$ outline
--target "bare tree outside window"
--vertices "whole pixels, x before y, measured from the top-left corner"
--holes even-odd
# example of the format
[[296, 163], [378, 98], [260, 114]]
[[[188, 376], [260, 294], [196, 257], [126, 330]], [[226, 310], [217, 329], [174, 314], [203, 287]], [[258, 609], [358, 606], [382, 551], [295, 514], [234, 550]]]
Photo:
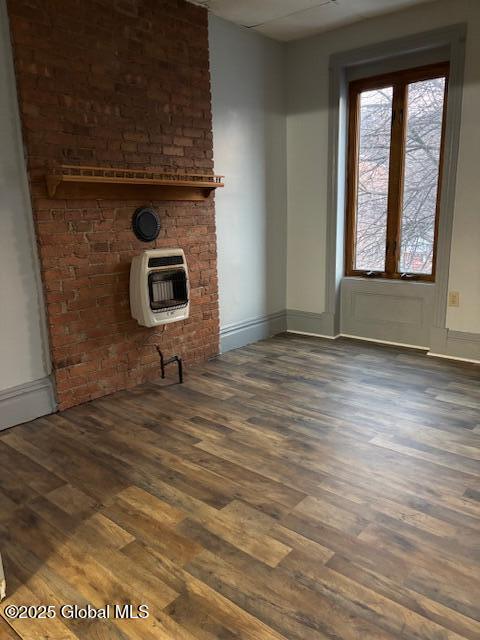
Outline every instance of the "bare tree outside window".
[[432, 269], [440, 156], [445, 85], [445, 78], [435, 78], [428, 80], [409, 84], [407, 103], [408, 107], [405, 155], [405, 171], [401, 231], [400, 271], [431, 274]]
[[360, 97], [359, 149], [358, 168], [358, 178], [355, 265], [355, 269], [383, 271], [385, 267], [385, 251], [387, 224], [389, 173], [393, 87], [386, 87], [381, 89], [363, 92]]
[[350, 85], [349, 142], [346, 243], [346, 275], [367, 275], [377, 277], [434, 280], [436, 233], [438, 211], [441, 155], [445, 97], [448, 77], [448, 62], [353, 81]]

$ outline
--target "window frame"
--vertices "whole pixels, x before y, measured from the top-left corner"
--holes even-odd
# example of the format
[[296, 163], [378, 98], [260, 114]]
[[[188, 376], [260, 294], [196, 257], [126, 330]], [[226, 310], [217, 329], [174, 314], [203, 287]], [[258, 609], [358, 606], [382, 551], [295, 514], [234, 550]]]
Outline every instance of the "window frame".
[[[450, 63], [448, 61], [379, 75], [351, 81], [348, 88], [348, 135], [346, 197], [345, 264], [345, 277], [363, 277], [395, 280], [435, 282], [436, 269], [440, 204], [442, 188]], [[445, 76], [445, 85], [441, 135], [432, 264], [432, 274], [401, 273], [398, 268], [400, 257], [400, 238], [402, 214], [405, 162], [405, 149], [407, 126], [407, 96], [409, 83]], [[354, 268], [356, 238], [355, 234], [358, 176], [360, 94], [364, 91], [383, 88], [389, 86], [393, 87], [390, 145], [386, 240], [385, 245], [385, 271], [358, 270]]]

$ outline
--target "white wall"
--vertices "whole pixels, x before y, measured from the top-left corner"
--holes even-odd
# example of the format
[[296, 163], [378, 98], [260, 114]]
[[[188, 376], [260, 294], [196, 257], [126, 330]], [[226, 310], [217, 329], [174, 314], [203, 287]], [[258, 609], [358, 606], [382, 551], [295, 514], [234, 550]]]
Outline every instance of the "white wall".
[[287, 45], [287, 62], [288, 113], [287, 117], [288, 237], [287, 308], [319, 313], [325, 310], [325, 251], [327, 204], [327, 184], [329, 60], [331, 54], [448, 25], [468, 22], [464, 94], [449, 288], [460, 292], [460, 308], [449, 308], [447, 324], [450, 329], [476, 333], [480, 332], [480, 201], [478, 150], [480, 146], [480, 128], [478, 116], [480, 108], [480, 2], [476, 0], [442, 0], [438, 3], [421, 5], [402, 12], [375, 18]]
[[209, 19], [214, 151], [215, 171], [225, 175], [225, 188], [216, 191], [216, 208], [221, 328], [235, 326], [285, 309], [286, 295], [286, 131], [284, 81], [285, 62], [283, 45], [211, 15]]
[[[0, 223], [0, 394], [4, 390], [45, 377], [49, 372], [49, 363], [45, 341], [44, 311], [39, 291], [38, 265], [35, 247], [30, 202], [23, 158], [15, 88], [5, 8], [3, 0], [0, 4]], [[2, 426], [2, 405], [0, 405], [0, 429]]]

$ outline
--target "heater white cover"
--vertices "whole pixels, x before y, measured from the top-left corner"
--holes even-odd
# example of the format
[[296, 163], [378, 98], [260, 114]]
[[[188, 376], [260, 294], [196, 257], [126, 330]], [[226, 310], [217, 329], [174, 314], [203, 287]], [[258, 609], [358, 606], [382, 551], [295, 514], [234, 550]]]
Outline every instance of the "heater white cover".
[[188, 272], [184, 253], [182, 249], [153, 249], [147, 250], [133, 258], [130, 271], [130, 304], [132, 316], [140, 325], [150, 327], [186, 319], [189, 315], [189, 283]]

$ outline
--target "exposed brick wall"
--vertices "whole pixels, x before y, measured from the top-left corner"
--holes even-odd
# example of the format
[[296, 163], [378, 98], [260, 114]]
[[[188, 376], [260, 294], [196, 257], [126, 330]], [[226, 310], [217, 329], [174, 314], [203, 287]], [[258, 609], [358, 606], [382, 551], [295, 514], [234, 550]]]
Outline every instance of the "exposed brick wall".
[[[218, 352], [218, 302], [214, 202], [166, 202], [48, 199], [44, 176], [51, 163], [86, 164], [106, 166], [157, 167], [209, 173], [213, 171], [207, 11], [180, 0], [8, 0], [8, 4], [22, 125], [48, 314], [51, 348], [59, 405], [62, 409], [158, 376], [158, 357], [152, 345], [159, 342], [167, 354], [179, 353], [189, 362], [207, 359]], [[128, 292], [129, 267], [133, 254], [150, 247], [183, 247], [187, 257], [191, 282], [191, 318], [156, 329], [140, 328], [130, 315]], [[156, 243], [139, 243], [131, 231], [131, 216], [136, 207], [151, 203], [160, 213], [163, 227]]]

